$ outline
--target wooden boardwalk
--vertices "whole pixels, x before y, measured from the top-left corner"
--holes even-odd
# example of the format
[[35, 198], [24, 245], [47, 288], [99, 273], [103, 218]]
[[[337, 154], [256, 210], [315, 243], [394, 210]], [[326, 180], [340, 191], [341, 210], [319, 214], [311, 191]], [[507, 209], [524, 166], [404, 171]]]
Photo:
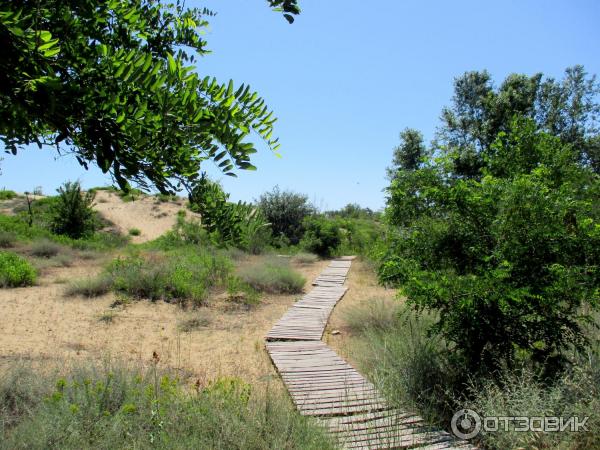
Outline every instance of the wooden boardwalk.
[[469, 443], [455, 439], [447, 432], [427, 426], [419, 416], [402, 412], [390, 407], [374, 386], [349, 364], [321, 341], [330, 313], [348, 290], [343, 286], [350, 268], [352, 257], [335, 259], [313, 282], [314, 289], [293, 305], [266, 335], [266, 349], [283, 380], [300, 414], [317, 417], [346, 449], [400, 449], [407, 448], [430, 449], [475, 449]]

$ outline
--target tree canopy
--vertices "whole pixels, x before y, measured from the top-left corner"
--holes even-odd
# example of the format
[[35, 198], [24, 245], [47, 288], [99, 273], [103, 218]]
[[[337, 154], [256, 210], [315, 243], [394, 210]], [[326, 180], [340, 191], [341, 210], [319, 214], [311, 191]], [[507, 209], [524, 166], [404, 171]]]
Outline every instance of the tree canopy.
[[[186, 8], [181, 0], [169, 5], [156, 0], [25, 0], [20, 2], [0, 1], [0, 44], [3, 50], [0, 59], [0, 136], [7, 151], [15, 154], [27, 144], [52, 145], [60, 152], [72, 153], [84, 168], [95, 162], [103, 172], [110, 172], [121, 187], [127, 189], [131, 180], [145, 187], [152, 183], [162, 193], [196, 182], [203, 161], [213, 160], [226, 175], [234, 175], [234, 169], [255, 169], [249, 160], [257, 148], [246, 138], [253, 131], [275, 152], [280, 145], [272, 133], [275, 118], [262, 99], [245, 84], [235, 85], [233, 81], [222, 83], [208, 76], [202, 78], [194, 69], [195, 60], [208, 52], [202, 33], [213, 13], [206, 9]], [[268, 0], [268, 4], [283, 15], [291, 23], [299, 10], [296, 0]]]
[[582, 67], [567, 70], [565, 79], [560, 83], [537, 76], [510, 75], [496, 92], [487, 73], [470, 72], [456, 80], [454, 105], [444, 110], [438, 138], [418, 165], [401, 163], [387, 190], [388, 196], [385, 216], [390, 231], [379, 272], [381, 281], [399, 286], [415, 309], [435, 311], [439, 320], [433, 329], [449, 341], [455, 354], [474, 372], [483, 371], [495, 372], [498, 368], [525, 360], [534, 362], [547, 373], [564, 366], [572, 349], [583, 349], [586, 343], [583, 325], [590, 318], [584, 312], [600, 304], [600, 213], [599, 209], [600, 179], [592, 144], [598, 137], [592, 112], [598, 111], [597, 88], [593, 78], [585, 79]]

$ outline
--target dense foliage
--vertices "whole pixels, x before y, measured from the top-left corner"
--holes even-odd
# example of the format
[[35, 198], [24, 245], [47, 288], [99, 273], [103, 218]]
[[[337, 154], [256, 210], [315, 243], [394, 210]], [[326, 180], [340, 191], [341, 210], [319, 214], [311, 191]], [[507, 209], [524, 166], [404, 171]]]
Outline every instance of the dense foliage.
[[[50, 145], [70, 151], [85, 168], [94, 161], [103, 172], [111, 172], [121, 187], [127, 190], [129, 179], [144, 185], [149, 181], [162, 192], [172, 190], [178, 180], [186, 184], [197, 179], [201, 163], [208, 159], [215, 161], [226, 174], [233, 175], [234, 168], [254, 169], [248, 158], [257, 150], [247, 137], [253, 130], [275, 151], [278, 147], [277, 139], [272, 137], [274, 118], [262, 99], [246, 85], [234, 86], [233, 80], [223, 84], [207, 76], [202, 78], [194, 70], [195, 59], [208, 53], [203, 35], [212, 12], [206, 9], [186, 8], [183, 1], [167, 3], [156, 0], [103, 1], [95, 0], [30, 0], [0, 3], [0, 41], [3, 51], [0, 60], [0, 136], [7, 150], [14, 154], [26, 144]], [[290, 23], [299, 10], [295, 0], [268, 0], [270, 5], [283, 13]]]
[[281, 191], [277, 185], [272, 191], [264, 193], [260, 198], [258, 202], [259, 207], [271, 225], [272, 230], [275, 238], [285, 244], [297, 245], [302, 237], [304, 231], [303, 224], [303, 219], [316, 211], [310, 203], [307, 196], [289, 191]]
[[18, 287], [31, 285], [36, 281], [37, 274], [34, 268], [29, 264], [27, 260], [12, 252], [0, 251], [0, 287]]
[[229, 194], [225, 193], [219, 184], [210, 180], [206, 176], [202, 176], [194, 186], [189, 197], [191, 209], [201, 215], [201, 224], [210, 235], [214, 243], [237, 246], [253, 253], [258, 253], [268, 244], [271, 234], [271, 230], [260, 209], [250, 204], [242, 202], [233, 203], [229, 201]]
[[66, 235], [75, 239], [92, 235], [98, 226], [98, 222], [95, 212], [92, 207], [95, 194], [90, 191], [83, 193], [79, 182], [67, 182], [57, 190], [59, 194], [55, 201], [50, 205], [50, 214], [51, 220], [50, 227], [53, 232], [60, 235]]
[[300, 244], [301, 247], [322, 257], [330, 257], [335, 255], [342, 241], [342, 235], [339, 225], [334, 221], [321, 216], [311, 216], [304, 220], [303, 225], [306, 230]]
[[[530, 360], [547, 370], [554, 370], [564, 365], [568, 352], [573, 348], [582, 349], [587, 343], [581, 326], [586, 321], [585, 308], [598, 305], [600, 280], [600, 184], [591, 144], [599, 137], [592, 134], [587, 111], [598, 110], [589, 95], [598, 90], [594, 80], [582, 79], [583, 69], [568, 70], [564, 83], [514, 75], [509, 77], [498, 91], [481, 88], [490, 85], [488, 75], [469, 73], [455, 82], [455, 107], [444, 110], [444, 123], [437, 142], [417, 164], [397, 170], [388, 189], [386, 217], [394, 236], [378, 273], [384, 283], [399, 285], [413, 307], [439, 312], [439, 319], [433, 328], [455, 346], [457, 353], [472, 371], [494, 371], [502, 365], [512, 366], [518, 359]], [[588, 86], [589, 90], [579, 100], [566, 96], [565, 90], [576, 96], [578, 86]], [[555, 91], [554, 101], [547, 99]]]

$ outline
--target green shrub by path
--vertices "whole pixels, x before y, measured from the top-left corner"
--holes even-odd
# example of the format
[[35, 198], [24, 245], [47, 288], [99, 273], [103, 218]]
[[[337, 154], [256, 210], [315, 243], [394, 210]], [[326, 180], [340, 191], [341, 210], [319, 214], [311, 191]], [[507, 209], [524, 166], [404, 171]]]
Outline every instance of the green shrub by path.
[[302, 292], [306, 280], [301, 274], [290, 268], [288, 263], [280, 258], [276, 260], [272, 259], [247, 267], [240, 271], [239, 275], [241, 279], [257, 290], [263, 292], [281, 294], [287, 293], [290, 294]]
[[322, 216], [312, 216], [306, 218], [303, 223], [305, 231], [299, 246], [310, 252], [315, 253], [323, 257], [330, 257], [336, 255], [342, 242], [342, 236], [339, 223]]
[[1, 191], [0, 189], [0, 201], [3, 200], [10, 200], [15, 198], [18, 196], [17, 193], [11, 190], [2, 189]]
[[314, 422], [298, 413], [285, 395], [267, 390], [259, 390], [238, 379], [230, 378], [216, 379], [208, 385], [191, 391], [175, 376], [160, 370], [160, 362], [158, 368], [142, 369], [112, 365], [101, 368], [93, 366], [73, 369], [59, 378], [18, 371], [18, 377], [9, 373], [0, 378], [0, 444], [2, 450], [25, 448], [33, 450], [50, 448], [83, 449], [178, 448], [252, 450], [274, 449], [323, 450], [335, 448], [325, 431]]
[[502, 368], [494, 377], [470, 376], [453, 346], [444, 341], [440, 336], [431, 335], [429, 331], [436, 318], [426, 314], [417, 314], [398, 302], [369, 301], [365, 306], [357, 307], [347, 313], [346, 318], [352, 333], [351, 343], [352, 355], [361, 370], [377, 386], [392, 405], [404, 410], [414, 411], [434, 425], [450, 430], [450, 421], [455, 412], [464, 408], [474, 409], [481, 417], [516, 416], [537, 417], [558, 416], [567, 419], [571, 417], [588, 418], [587, 431], [575, 433], [499, 431], [481, 434], [479, 442], [485, 449], [498, 450], [518, 448], [541, 448], [555, 450], [569, 449], [596, 450], [600, 437], [600, 351], [598, 329], [590, 327], [588, 336], [595, 344], [586, 355], [573, 355], [572, 365], [559, 379], [542, 381], [533, 374], [531, 367], [526, 365], [514, 369]]
[[255, 306], [260, 303], [260, 295], [254, 287], [247, 282], [236, 276], [230, 276], [227, 281], [227, 292], [229, 300], [236, 303], [245, 305], [248, 307]]
[[14, 253], [4, 251], [0, 251], [0, 287], [16, 287], [29, 286], [34, 284], [37, 276], [36, 271], [32, 265], [28, 261]]

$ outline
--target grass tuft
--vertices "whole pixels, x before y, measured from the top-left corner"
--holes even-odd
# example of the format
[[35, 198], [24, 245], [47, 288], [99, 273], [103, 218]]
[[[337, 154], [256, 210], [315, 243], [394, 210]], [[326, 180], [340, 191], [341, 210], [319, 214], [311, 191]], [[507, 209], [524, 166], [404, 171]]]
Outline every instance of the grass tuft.
[[45, 258], [50, 258], [55, 256], [60, 253], [62, 249], [61, 245], [51, 241], [47, 239], [40, 239], [32, 244], [30, 248], [30, 252], [33, 256]]
[[286, 261], [282, 261], [280, 257], [278, 260], [268, 260], [259, 264], [250, 266], [241, 270], [239, 275], [242, 280], [255, 289], [261, 292], [280, 294], [288, 294], [301, 293], [306, 280], [301, 274], [293, 270]]
[[297, 264], [304, 265], [306, 265], [313, 264], [319, 260], [318, 256], [314, 254], [301, 252], [297, 254], [292, 257], [292, 261]]
[[112, 284], [112, 280], [108, 277], [102, 275], [94, 278], [87, 278], [73, 281], [72, 283], [67, 286], [65, 293], [68, 296], [82, 296], [88, 298], [95, 298], [106, 294], [111, 290]]
[[205, 315], [201, 315], [197, 313], [193, 316], [180, 320], [177, 327], [180, 332], [188, 333], [209, 326], [211, 322], [209, 318]]
[[12, 232], [2, 231], [0, 231], [0, 248], [10, 248], [15, 246], [17, 239], [18, 239], [16, 234]]
[[140, 236], [141, 234], [141, 230], [137, 228], [132, 228], [127, 232], [132, 236]]

